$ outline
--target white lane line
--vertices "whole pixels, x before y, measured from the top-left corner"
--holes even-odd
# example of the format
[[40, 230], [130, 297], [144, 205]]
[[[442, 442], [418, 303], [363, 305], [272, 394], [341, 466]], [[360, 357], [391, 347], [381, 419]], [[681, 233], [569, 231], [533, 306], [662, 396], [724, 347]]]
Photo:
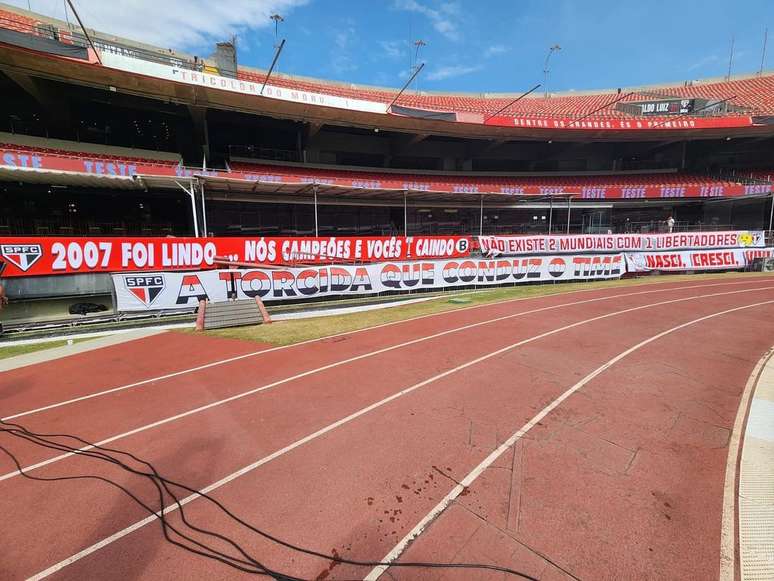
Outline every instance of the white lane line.
[[750, 397], [765, 365], [774, 355], [774, 348], [766, 352], [757, 363], [747, 381], [740, 400], [728, 447], [728, 452], [725, 475], [721, 535], [719, 581], [734, 581], [736, 568], [736, 535], [735, 524], [737, 489], [737, 472], [741, 447], [741, 439], [744, 432], [745, 419], [748, 413]]
[[[619, 354], [587, 375], [551, 402], [488, 456], [470, 472], [384, 557], [381, 561], [388, 563], [395, 561], [404, 551], [424, 530], [434, 520], [468, 487], [491, 465], [539, 422], [568, 398], [599, 375], [635, 351], [670, 334], [695, 324], [717, 317], [742, 310], [774, 303], [774, 299], [725, 310], [698, 318], [671, 328], [640, 342]], [[388, 569], [388, 565], [382, 565], [374, 568], [363, 580], [367, 581], [375, 581]]]
[[[304, 437], [234, 472], [181, 500], [180, 505], [185, 505], [200, 497], [199, 494], [207, 494], [223, 486], [273, 460], [290, 452], [297, 448], [382, 406], [440, 379], [526, 344], [585, 324], [623, 314], [676, 302], [753, 291], [749, 290], [742, 290], [669, 300], [621, 310], [574, 323], [522, 340], [417, 383], [355, 412]], [[151, 515], [113, 534], [44, 570], [29, 579], [35, 580], [42, 579], [120, 539], [156, 520], [157, 515]], [[178, 505], [172, 504], [163, 509], [164, 515], [177, 510]], [[770, 290], [774, 287], [769, 287], [763, 290]]]
[[[365, 328], [308, 340], [293, 344], [263, 349], [190, 368], [81, 396], [3, 417], [0, 420], [9, 421], [23, 417], [126, 390], [219, 366], [253, 357], [341, 336], [355, 334], [436, 316], [456, 313], [468, 310], [526, 300], [555, 296], [559, 294], [571, 294], [591, 292], [601, 289], [583, 289], [575, 291], [545, 295], [541, 297], [523, 297], [492, 303], [471, 306], [438, 313], [433, 313]], [[631, 296], [718, 286], [731, 286], [744, 284], [749, 285], [751, 281], [691, 285], [682, 287], [673, 287], [628, 293], [623, 293], [557, 305], [556, 308], [600, 300], [608, 300]], [[467, 329], [468, 325], [451, 330], [451, 332]], [[498, 318], [482, 322], [481, 324], [503, 320]], [[431, 339], [439, 335], [432, 335], [425, 338]], [[511, 316], [530, 313], [528, 312]]]
[[[355, 356], [290, 376], [265, 385], [170, 416], [96, 442], [95, 445], [102, 446], [116, 441], [187, 417], [273, 388], [284, 384], [357, 361], [461, 331], [517, 317], [575, 305], [601, 301], [620, 297], [600, 297], [534, 309], [483, 321], [444, 331]], [[772, 286], [759, 287], [669, 300], [657, 304], [666, 304], [699, 298], [774, 289]], [[25, 467], [24, 471], [29, 472], [73, 456], [76, 453], [64, 453]], [[0, 482], [21, 475], [19, 469], [0, 475]], [[650, 304], [614, 313], [622, 313], [649, 307]], [[82, 451], [92, 450], [94, 446], [84, 446], [77, 450]], [[591, 322], [598, 319], [594, 318], [582, 322]], [[611, 315], [603, 315], [604, 318]]]

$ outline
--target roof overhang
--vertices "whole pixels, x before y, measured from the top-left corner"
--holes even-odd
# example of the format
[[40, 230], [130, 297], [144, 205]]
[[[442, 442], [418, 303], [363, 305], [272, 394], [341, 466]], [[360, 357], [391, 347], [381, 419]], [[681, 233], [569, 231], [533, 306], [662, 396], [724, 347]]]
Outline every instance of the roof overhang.
[[286, 101], [255, 95], [226, 91], [203, 85], [191, 85], [155, 77], [104, 67], [97, 64], [54, 56], [10, 45], [2, 45], [0, 52], [0, 69], [63, 82], [82, 85], [175, 103], [235, 111], [297, 121], [432, 135], [452, 136], [473, 139], [486, 139], [584, 142], [589, 141], [645, 141], [709, 139], [774, 135], [774, 125], [765, 124], [742, 127], [693, 130], [687, 129], [666, 129], [655, 131], [636, 131], [572, 130], [488, 125], [479, 123], [454, 122], [351, 110], [312, 104]]
[[68, 186], [130, 190], [139, 190], [144, 188], [135, 178], [129, 176], [118, 176], [94, 174], [79, 172], [60, 171], [32, 168], [25, 168], [0, 166], [0, 181], [7, 181], [47, 185]]
[[482, 202], [488, 205], [519, 206], [525, 203], [543, 203], [548, 207], [555, 202], [566, 204], [568, 199], [573, 200], [580, 194], [569, 192], [556, 193], [548, 195], [532, 195], [524, 196], [487, 192], [448, 192], [406, 189], [370, 189], [308, 182], [284, 183], [253, 181], [215, 176], [201, 175], [194, 178], [202, 185], [209, 199], [276, 202], [280, 201], [298, 203], [314, 203], [316, 197], [318, 204], [362, 204], [366, 202], [370, 205], [401, 205], [405, 202], [412, 205], [423, 204], [466, 206], [479, 206]]

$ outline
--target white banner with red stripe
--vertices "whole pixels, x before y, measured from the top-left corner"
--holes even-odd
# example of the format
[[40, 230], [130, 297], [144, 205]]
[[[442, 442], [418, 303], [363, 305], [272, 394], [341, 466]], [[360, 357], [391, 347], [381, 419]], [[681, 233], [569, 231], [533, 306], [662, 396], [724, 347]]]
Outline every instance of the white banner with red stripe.
[[191, 272], [161, 272], [112, 275], [117, 311], [169, 310], [195, 307], [201, 299], [221, 303], [233, 295], [238, 299], [260, 298], [265, 301], [282, 301], [331, 296], [375, 294], [383, 292], [449, 288], [464, 286], [482, 286], [545, 281], [590, 280], [617, 278], [624, 273], [625, 266], [623, 254], [589, 255], [535, 256], [506, 259], [472, 259], [390, 262], [356, 265], [317, 266], [268, 269], [213, 270]]
[[478, 240], [482, 253], [487, 256], [515, 256], [525, 254], [548, 253], [649, 251], [719, 248], [756, 248], [765, 246], [764, 231], [722, 231], [717, 232], [664, 233], [652, 234], [600, 234], [576, 235], [501, 236], [479, 236]]
[[767, 258], [774, 257], [774, 248], [767, 248], [745, 249], [734, 248], [730, 249], [697, 250], [668, 252], [635, 252], [625, 253], [627, 272], [668, 271], [675, 272], [679, 271], [708, 270], [734, 270], [746, 268], [755, 258]]

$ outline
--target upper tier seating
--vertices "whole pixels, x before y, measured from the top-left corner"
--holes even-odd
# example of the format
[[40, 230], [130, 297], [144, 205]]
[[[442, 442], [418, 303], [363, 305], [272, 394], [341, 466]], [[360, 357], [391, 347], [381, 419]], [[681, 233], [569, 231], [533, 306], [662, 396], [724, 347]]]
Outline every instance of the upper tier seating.
[[[749, 113], [763, 115], [774, 114], [774, 75], [723, 82], [696, 82], [687, 86], [648, 89], [647, 93], [635, 91], [623, 98], [622, 102], [652, 100], [654, 94], [666, 96], [723, 99], [734, 96], [728, 103], [746, 109]], [[522, 115], [534, 118], [568, 117], [577, 118], [596, 111], [590, 119], [632, 118], [632, 116], [616, 110], [614, 101], [621, 96], [616, 92], [602, 92], [597, 94], [540, 96], [530, 95], [507, 108], [502, 114]], [[512, 101], [517, 95], [506, 97], [493, 97], [469, 95], [448, 95], [415, 93], [408, 91], [398, 99], [397, 104], [402, 106], [445, 111], [480, 113], [486, 115], [494, 113]], [[279, 87], [387, 103], [391, 102], [397, 92], [362, 87], [274, 75], [270, 79], [271, 84]], [[238, 74], [239, 78], [253, 82], [263, 82], [266, 74], [242, 69]]]
[[0, 10], [0, 27], [21, 32], [29, 33], [33, 29], [37, 22], [35, 19], [13, 12], [5, 10]]
[[8, 150], [17, 151], [25, 153], [37, 153], [42, 155], [74, 158], [83, 159], [95, 159], [110, 160], [135, 163], [150, 166], [156, 165], [166, 167], [173, 167], [179, 165], [179, 161], [120, 155], [114, 155], [106, 153], [95, 153], [31, 146], [25, 145], [21, 146], [13, 143], [0, 143], [0, 150]]
[[[624, 95], [623, 101], [652, 100], [655, 96], [693, 97], [715, 99], [729, 99], [729, 103], [744, 110], [744, 114], [763, 115], [774, 115], [774, 74], [727, 81], [694, 81], [681, 86], [650, 87], [642, 90], [637, 89], [629, 96], [626, 91], [607, 91], [589, 94], [570, 94], [552, 95], [547, 98], [538, 94], [532, 94], [509, 106], [502, 114], [522, 116], [536, 119], [585, 117], [591, 113], [590, 120], [605, 120], [634, 117], [615, 109], [615, 100]], [[518, 94], [507, 96], [495, 96], [464, 94], [432, 94], [407, 91], [396, 101], [398, 105], [423, 109], [489, 115], [509, 104]], [[343, 97], [391, 103], [398, 89], [388, 90], [372, 87], [350, 85], [322, 80], [297, 78], [275, 73], [271, 78], [271, 84], [280, 87]], [[41, 21], [8, 10], [0, 9], [0, 28], [36, 34]], [[254, 83], [262, 83], [266, 77], [266, 72], [239, 69], [237, 78]], [[58, 32], [60, 40], [68, 41], [69, 31], [60, 28]]]

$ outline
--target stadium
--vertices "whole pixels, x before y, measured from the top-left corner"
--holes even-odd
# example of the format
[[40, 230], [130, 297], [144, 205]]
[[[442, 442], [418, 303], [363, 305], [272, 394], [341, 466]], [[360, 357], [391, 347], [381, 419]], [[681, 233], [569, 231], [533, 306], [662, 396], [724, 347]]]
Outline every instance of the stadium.
[[363, 85], [278, 72], [284, 39], [266, 70], [243, 66], [234, 41], [217, 43], [210, 57], [192, 55], [91, 29], [68, 1], [73, 19], [65, 21], [0, 3], [0, 389], [0, 502], [4, 519], [0, 573], [6, 579], [231, 578], [255, 574], [277, 579], [774, 579], [771, 488], [774, 484], [774, 278], [774, 71], [716, 78], [592, 91], [551, 92], [540, 84], [513, 94], [418, 91], [419, 62], [401, 88]]

